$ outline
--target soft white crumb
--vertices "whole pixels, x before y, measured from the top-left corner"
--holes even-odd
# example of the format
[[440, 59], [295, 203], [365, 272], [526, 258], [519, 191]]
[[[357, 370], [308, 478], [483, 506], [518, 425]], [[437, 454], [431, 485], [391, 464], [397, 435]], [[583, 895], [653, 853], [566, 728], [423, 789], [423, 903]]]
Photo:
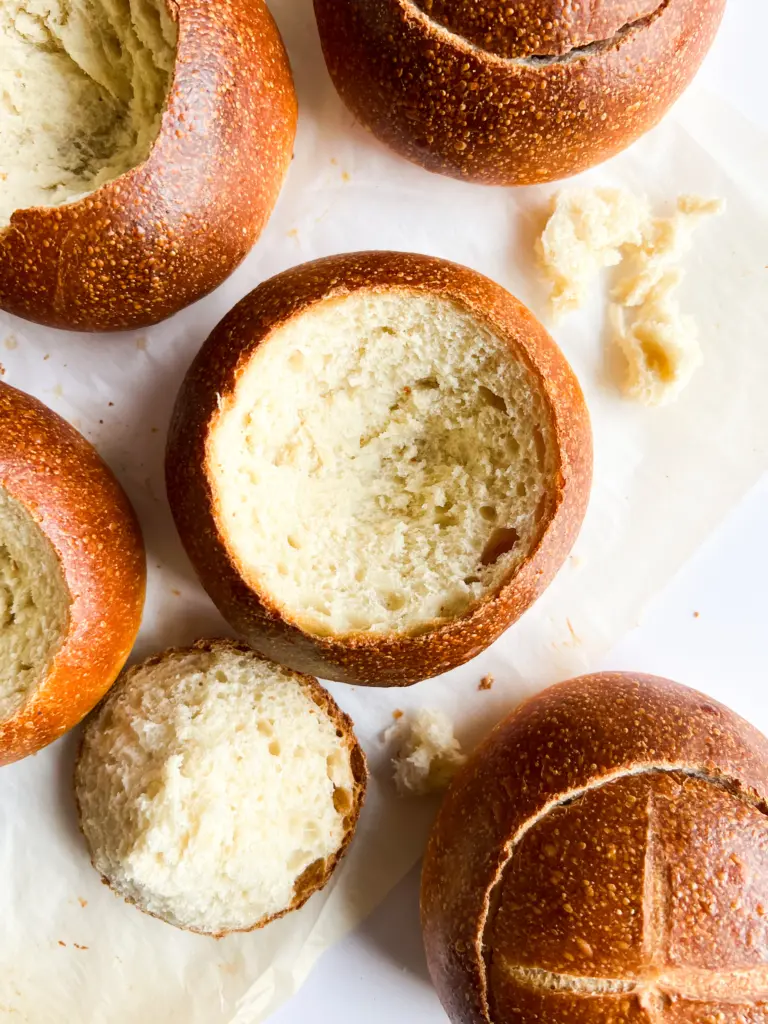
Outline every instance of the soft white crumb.
[[465, 763], [467, 759], [454, 735], [452, 721], [443, 713], [435, 710], [421, 709], [411, 717], [402, 719], [385, 732], [385, 741], [397, 743], [397, 751], [393, 761], [395, 785], [400, 795], [427, 795], [447, 788], [455, 774]]

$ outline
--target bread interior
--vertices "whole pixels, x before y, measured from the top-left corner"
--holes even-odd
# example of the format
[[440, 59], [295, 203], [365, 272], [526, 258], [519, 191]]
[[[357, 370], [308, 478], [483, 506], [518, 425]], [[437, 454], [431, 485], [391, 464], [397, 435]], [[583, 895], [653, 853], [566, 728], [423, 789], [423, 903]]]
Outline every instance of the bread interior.
[[326, 861], [337, 853], [346, 833], [354, 800], [354, 782], [348, 738], [340, 735], [328, 713], [315, 704], [301, 678], [246, 651], [227, 649], [177, 651], [137, 667], [124, 677], [89, 724], [75, 778], [81, 822], [95, 865], [116, 891], [146, 910], [178, 926], [210, 933], [249, 928], [289, 908], [310, 877], [322, 877]]
[[208, 467], [222, 531], [247, 580], [289, 618], [314, 635], [415, 632], [459, 616], [500, 587], [536, 546], [551, 508], [559, 464], [554, 427], [542, 383], [511, 344], [465, 308], [439, 295], [396, 290], [360, 293], [319, 303], [273, 332], [244, 369], [233, 395], [224, 399], [209, 438]]
[[0, 721], [6, 720], [19, 710], [41, 681], [68, 628], [70, 597], [55, 550], [41, 529], [23, 505], [11, 497], [4, 488], [0, 487]]
[[177, 29], [164, 0], [3, 0], [0, 8], [0, 227], [8, 224], [13, 210], [37, 206], [57, 206], [91, 191], [145, 161], [157, 136], [175, 61]]

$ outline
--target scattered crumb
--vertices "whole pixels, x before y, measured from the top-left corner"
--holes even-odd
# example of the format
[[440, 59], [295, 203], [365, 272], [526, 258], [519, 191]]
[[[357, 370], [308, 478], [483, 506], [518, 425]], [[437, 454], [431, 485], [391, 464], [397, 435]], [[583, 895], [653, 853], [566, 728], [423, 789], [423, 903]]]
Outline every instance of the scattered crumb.
[[109, 407], [113, 407], [114, 406], [114, 402], [110, 401], [109, 400], [108, 405]]
[[179, 597], [181, 596], [181, 591], [177, 589], [173, 588], [171, 590], [172, 595]]
[[494, 684], [495, 680], [494, 676], [492, 674], [488, 674], [482, 678], [478, 686], [478, 691], [487, 691], [491, 690]]
[[66, 943], [63, 941], [62, 940], [58, 940], [58, 945], [62, 947], [66, 947]]
[[103, 425], [104, 421], [103, 419], [99, 419], [99, 421], [98, 421], [100, 425]]
[[397, 721], [403, 718], [404, 712], [400, 709], [395, 709], [392, 713], [392, 717]]
[[50, 354], [45, 354], [43, 357], [43, 361], [47, 361], [50, 357]]
[[78, 901], [82, 908], [86, 908], [88, 901], [80, 897], [79, 899], [78, 897]]
[[146, 337], [143, 336], [136, 339], [136, 348], [140, 351], [146, 351], [148, 346], [148, 341]]
[[334, 157], [335, 158], [331, 158], [330, 163], [335, 166], [338, 165], [338, 162], [336, 158]]
[[694, 611], [693, 614], [693, 618], [696, 619], [700, 618], [700, 612], [698, 611]]
[[299, 232], [298, 228], [293, 228], [287, 232], [287, 237], [291, 238], [298, 239], [299, 236]]
[[351, 176], [348, 172], [344, 171], [343, 173], [342, 171], [342, 179], [345, 183], [351, 181]]
[[15, 350], [18, 346], [18, 340], [14, 335], [10, 335], [5, 338], [4, 344], [6, 349], [11, 350]]
[[84, 950], [84, 951], [89, 949], [89, 947], [84, 945], [80, 945], [76, 943], [73, 943], [74, 947], [79, 950]]
[[5, 367], [0, 362], [0, 376], [4, 376], [6, 372]]
[[609, 314], [613, 340], [626, 358], [626, 371], [620, 387], [624, 394], [651, 406], [673, 401], [688, 383], [703, 360], [695, 321], [681, 312], [674, 295], [684, 276], [680, 263], [692, 247], [694, 231], [704, 219], [724, 212], [724, 201], [685, 194], [678, 197], [675, 212], [669, 217], [652, 217], [648, 200], [623, 189], [579, 189], [563, 190], [555, 199], [553, 212], [537, 245], [539, 260], [551, 284], [550, 304], [556, 317], [582, 306], [589, 295], [592, 283], [601, 269], [628, 261], [629, 268], [612, 292]]
[[454, 735], [451, 720], [441, 712], [421, 708], [408, 720], [400, 720], [385, 732], [386, 742], [394, 741], [397, 745], [397, 752], [393, 760], [395, 786], [400, 795], [426, 795], [446, 788], [458, 770], [467, 759]]

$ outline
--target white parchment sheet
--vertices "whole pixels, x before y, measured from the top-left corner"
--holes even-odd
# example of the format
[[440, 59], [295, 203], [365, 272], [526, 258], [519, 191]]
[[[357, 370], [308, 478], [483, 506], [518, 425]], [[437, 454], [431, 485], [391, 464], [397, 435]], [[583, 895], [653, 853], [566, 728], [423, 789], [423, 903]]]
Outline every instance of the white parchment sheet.
[[[70, 785], [76, 734], [35, 757], [0, 770], [0, 1016], [36, 1024], [256, 1024], [296, 989], [321, 951], [362, 918], [420, 856], [433, 805], [398, 800], [391, 789], [388, 756], [379, 738], [397, 710], [423, 705], [443, 708], [456, 717], [460, 735], [469, 742], [533, 689], [589, 668], [635, 622], [643, 609], [768, 466], [768, 205], [763, 187], [768, 140], [715, 98], [693, 91], [661, 126], [626, 154], [581, 179], [646, 191], [663, 213], [681, 191], [726, 198], [727, 214], [700, 227], [680, 301], [699, 320], [706, 362], [677, 405], [652, 411], [621, 399], [608, 382], [604, 343], [602, 300], [553, 329], [585, 389], [596, 435], [595, 493], [574, 556], [544, 598], [496, 645], [470, 665], [404, 692], [333, 686], [334, 695], [353, 717], [374, 771], [369, 800], [352, 852], [330, 888], [297, 913], [259, 933], [216, 941], [189, 935], [140, 914], [107, 891], [90, 866], [76, 824]], [[36, 327], [0, 313], [0, 357], [7, 381], [33, 393], [71, 421], [93, 441], [120, 477], [141, 517], [148, 548], [150, 583], [144, 624], [134, 657], [228, 630], [195, 580], [177, 539], [164, 496], [162, 469], [165, 434], [174, 397], [186, 367], [211, 328], [239, 298], [265, 278], [296, 263], [335, 252], [377, 248], [422, 251], [462, 262], [498, 280], [544, 317], [546, 293], [533, 265], [532, 251], [553, 187], [512, 191], [467, 185], [430, 175], [390, 154], [355, 124], [339, 102], [322, 65], [309, 0], [272, 0], [295, 70], [302, 106], [295, 160], [277, 210], [256, 249], [231, 279], [200, 304], [152, 330], [116, 336], [70, 335]], [[478, 681], [489, 671], [497, 680], [491, 692], [478, 692]]]

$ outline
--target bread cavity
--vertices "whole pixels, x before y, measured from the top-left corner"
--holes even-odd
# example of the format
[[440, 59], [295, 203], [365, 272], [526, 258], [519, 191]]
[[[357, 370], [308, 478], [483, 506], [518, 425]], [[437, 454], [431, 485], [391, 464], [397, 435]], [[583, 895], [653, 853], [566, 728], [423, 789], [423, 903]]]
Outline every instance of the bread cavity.
[[19, 710], [44, 678], [48, 667], [68, 629], [70, 596], [55, 550], [25, 507], [0, 487], [0, 721], [7, 720]]
[[175, 60], [177, 30], [164, 0], [3, 0], [0, 9], [0, 227], [8, 224], [13, 210], [36, 206], [56, 206], [87, 193], [144, 161], [157, 137]]
[[540, 536], [559, 463], [552, 421], [539, 382], [505, 342], [463, 308], [440, 297], [393, 290], [385, 293], [361, 293], [320, 303], [275, 331], [258, 350], [240, 377], [233, 396], [223, 401], [209, 438], [208, 465], [221, 527], [247, 581], [303, 628], [317, 635], [411, 631], [459, 616], [499, 586], [528, 555]]
[[88, 724], [75, 778], [82, 827], [96, 867], [119, 894], [174, 925], [213, 934], [252, 928], [288, 908], [309, 884], [300, 877], [322, 878], [326, 861], [340, 851], [355, 796], [348, 738], [340, 737], [334, 720], [312, 700], [305, 680], [236, 646], [217, 649], [178, 651], [142, 664], [126, 674]]

